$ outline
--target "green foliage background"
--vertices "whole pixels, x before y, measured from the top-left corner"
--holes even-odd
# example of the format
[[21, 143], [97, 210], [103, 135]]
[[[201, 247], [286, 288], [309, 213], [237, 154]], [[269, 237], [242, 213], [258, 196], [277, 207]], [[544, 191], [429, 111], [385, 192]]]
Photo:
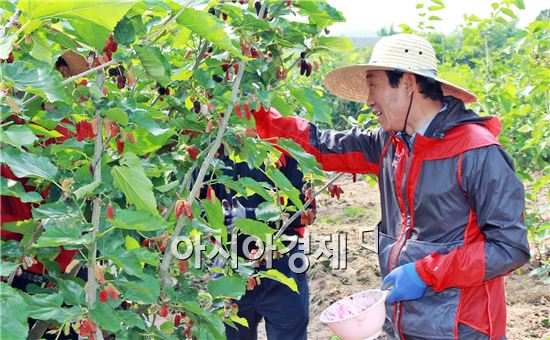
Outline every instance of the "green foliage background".
[[[24, 202], [37, 202], [30, 220], [3, 224], [2, 229], [23, 233], [23, 240], [2, 242], [1, 276], [13, 277], [27, 255], [35, 256], [46, 266], [52, 287], [32, 287], [27, 294], [1, 282], [1, 338], [26, 338], [28, 334], [27, 316], [60, 326], [53, 333], [61, 334], [88, 317], [100, 328], [121, 337], [185, 338], [182, 326], [174, 327], [174, 315], [185, 312], [192, 321], [194, 338], [223, 338], [224, 324], [245, 323], [231, 310], [229, 297], [241, 297], [250, 278], [276, 279], [294, 288], [296, 284], [275, 270], [256, 274], [243, 262], [237, 271], [226, 270], [221, 279], [206, 283], [212, 270], [208, 259], [206, 267], [183, 273], [169, 252], [140, 246], [141, 241], [162, 235], [191, 237], [212, 251], [211, 236], [226, 241], [227, 230], [220, 221], [221, 204], [197, 196], [200, 187], [221, 181], [244, 196], [257, 193], [270, 200], [265, 216], [284, 218], [287, 207], [278, 205], [279, 195], [300, 205], [296, 192], [281, 182], [275, 163], [281, 154], [269, 142], [247, 137], [245, 131], [255, 123], [233, 114], [233, 105], [272, 105], [284, 115], [297, 114], [326, 127], [345, 128], [354, 123], [368, 128], [376, 124], [366, 105], [340, 101], [326, 92], [322, 85], [323, 75], [335, 66], [368, 61], [369, 49], [356, 50], [348, 39], [327, 36], [324, 29], [345, 18], [324, 1], [293, 1], [289, 8], [281, 1], [262, 1], [262, 12], [267, 8], [266, 21], [257, 15], [253, 3], [210, 1], [205, 7], [181, 1], [25, 1], [1, 2], [0, 60], [13, 53], [15, 62], [0, 65], [1, 164], [8, 164], [17, 177], [27, 177], [34, 190], [26, 193], [21, 183], [1, 178], [2, 195], [18, 197]], [[437, 33], [431, 25], [445, 4], [440, 0], [420, 2], [417, 15], [425, 19], [418, 27], [401, 26], [398, 30], [428, 36], [441, 59], [440, 75], [465, 87], [480, 96], [473, 108], [483, 114], [498, 115], [505, 126], [500, 140], [516, 161], [517, 170], [527, 187], [527, 221], [539, 265], [532, 274], [545, 279], [549, 267], [544, 241], [549, 238], [549, 222], [541, 217], [548, 208], [549, 152], [549, 29], [548, 10], [526, 28], [518, 28], [516, 13], [524, 8], [522, 0], [495, 1], [490, 18], [466, 17], [462, 28], [447, 36]], [[100, 55], [111, 31], [119, 47], [106, 69], [122, 64], [126, 77], [137, 81], [121, 90], [101, 67], [87, 76], [88, 85], [74, 86], [81, 78], [64, 81], [52, 67], [59, 56], [69, 48], [87, 56], [91, 50]], [[215, 176], [223, 165], [214, 157], [221, 143], [226, 153], [255, 167], [263, 166], [275, 185], [248, 180], [246, 189], [229, 179]], [[88, 283], [60, 270], [54, 260], [61, 246], [78, 250], [78, 266], [88, 267]], [[62, 137], [54, 128], [59, 124], [76, 133], [75, 123], [94, 120], [99, 128], [95, 138], [78, 141], [73, 137], [61, 143], [44, 143], [48, 139]], [[314, 160], [292, 143], [281, 141], [279, 145], [299, 160], [306, 177], [319, 184], [327, 181]], [[299, 76], [300, 52], [306, 52], [306, 60], [320, 67], [311, 77]], [[120, 299], [100, 304], [96, 295], [109, 284], [120, 292]], [[177, 200], [191, 203], [195, 219], [175, 216], [174, 209]], [[265, 54], [265, 59], [243, 55], [242, 42]], [[213, 75], [225, 76], [223, 64], [238, 65], [222, 83], [214, 82]], [[93, 268], [99, 264], [105, 273], [106, 284], [98, 282]], [[169, 305], [170, 313], [166, 319], [157, 316], [162, 305]], [[104, 120], [117, 124], [119, 131], [111, 136]], [[196, 161], [185, 150], [195, 145], [200, 153]], [[114, 220], [107, 219], [106, 206], [115, 206]], [[170, 95], [159, 96], [158, 87], [170, 87]], [[19, 9], [19, 25], [8, 25]], [[278, 70], [288, 71], [287, 79], [277, 78]], [[124, 144], [124, 153], [117, 153], [117, 139]], [[244, 220], [242, 229], [253, 234], [253, 229]], [[43, 110], [44, 101], [56, 106], [53, 110]], [[206, 177], [191, 181], [200, 169]], [[200, 112], [194, 112], [194, 100], [201, 104]], [[45, 199], [40, 195], [47, 186], [51, 189]], [[393, 28], [381, 30], [380, 34], [389, 34]], [[14, 115], [24, 123], [15, 124]], [[296, 20], [295, 13], [306, 20]]]

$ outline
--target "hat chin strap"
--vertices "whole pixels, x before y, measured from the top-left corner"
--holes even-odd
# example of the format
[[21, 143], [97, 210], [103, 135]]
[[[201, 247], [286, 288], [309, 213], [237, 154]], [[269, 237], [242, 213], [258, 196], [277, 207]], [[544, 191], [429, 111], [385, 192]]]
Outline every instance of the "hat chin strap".
[[401, 132], [405, 134], [406, 134], [406, 128], [410, 112], [412, 105], [413, 98], [414, 94], [414, 92], [412, 92], [410, 101], [407, 112], [406, 117], [403, 128]]

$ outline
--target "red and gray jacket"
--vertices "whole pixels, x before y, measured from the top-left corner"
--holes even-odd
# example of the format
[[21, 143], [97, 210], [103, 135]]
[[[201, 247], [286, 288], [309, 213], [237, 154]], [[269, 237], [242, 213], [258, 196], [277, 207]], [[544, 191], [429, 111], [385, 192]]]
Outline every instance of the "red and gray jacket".
[[481, 117], [464, 107], [464, 103], [452, 97], [445, 97], [447, 109], [437, 114], [424, 135], [417, 135], [411, 151], [401, 136], [378, 129], [366, 131], [356, 127], [346, 131], [319, 130], [315, 125], [297, 117], [283, 117], [273, 109], [254, 112], [259, 135], [263, 138], [274, 137], [291, 138], [316, 157], [326, 171], [374, 174], [378, 176], [382, 211], [382, 220], [379, 230], [379, 261], [383, 278], [393, 269], [406, 263], [415, 262], [418, 273], [429, 286], [424, 296], [419, 300], [396, 303], [386, 310], [398, 337], [410, 339], [500, 339], [505, 337], [506, 315], [504, 276], [529, 260], [529, 252], [526, 228], [523, 223], [524, 197], [523, 185], [515, 175], [512, 161], [502, 148], [496, 138], [502, 127], [497, 117]]

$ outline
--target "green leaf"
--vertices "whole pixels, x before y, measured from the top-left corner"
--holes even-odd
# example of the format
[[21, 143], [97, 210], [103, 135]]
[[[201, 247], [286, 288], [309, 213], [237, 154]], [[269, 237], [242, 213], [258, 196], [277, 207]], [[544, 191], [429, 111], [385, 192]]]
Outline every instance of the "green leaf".
[[120, 287], [125, 299], [139, 303], [150, 304], [156, 304], [160, 293], [160, 282], [158, 278], [147, 274], [145, 274], [138, 278], [133, 277], [131, 278], [124, 276], [119, 279]]
[[244, 186], [247, 190], [251, 190], [252, 191], [256, 194], [260, 195], [264, 200], [268, 201], [272, 201], [273, 199], [267, 190], [258, 182], [252, 178], [248, 177], [243, 177], [239, 178], [239, 183]]
[[436, 11], [441, 10], [445, 8], [445, 4], [440, 0], [430, 0], [436, 5], [433, 5], [426, 8], [430, 11]]
[[32, 49], [29, 54], [36, 59], [44, 62], [48, 64], [53, 66], [52, 61], [52, 52], [47, 40], [43, 34], [34, 33], [32, 39], [34, 44]]
[[191, 31], [185, 27], [181, 27], [178, 32], [174, 35], [173, 36], [173, 41], [171, 45], [173, 48], [180, 49], [187, 47], [187, 44], [191, 36]]
[[79, 200], [92, 193], [96, 189], [98, 188], [101, 183], [100, 181], [96, 181], [82, 186], [73, 192], [73, 193], [78, 201]]
[[138, 210], [147, 211], [154, 215], [158, 215], [156, 204], [156, 200], [153, 193], [153, 184], [146, 176], [139, 160], [133, 153], [126, 153], [121, 163], [125, 163], [129, 166], [113, 166], [111, 173], [113, 177], [113, 182], [116, 187], [122, 190], [128, 202], [135, 204]]
[[32, 212], [34, 218], [36, 219], [51, 218], [74, 217], [78, 216], [78, 212], [74, 207], [63, 202], [55, 202], [43, 204], [37, 207], [33, 207]]
[[324, 176], [324, 172], [321, 170], [321, 166], [316, 160], [314, 156], [304, 151], [300, 145], [289, 139], [284, 139], [282, 138], [278, 140], [277, 145], [278, 145], [290, 154], [290, 156], [298, 162], [298, 166], [302, 169], [304, 173], [312, 173], [318, 176]]
[[293, 110], [292, 106], [289, 104], [287, 100], [276, 94], [273, 97], [273, 98], [271, 103], [276, 110], [284, 116], [288, 116], [292, 114]]
[[174, 134], [170, 131], [159, 136], [155, 136], [140, 126], [134, 129], [133, 134], [134, 138], [138, 140], [135, 144], [129, 143], [125, 143], [125, 152], [133, 153], [139, 155], [144, 155], [148, 153], [153, 153], [167, 143], [171, 136]]
[[355, 48], [352, 42], [349, 38], [333, 37], [323, 36], [319, 37], [317, 46], [326, 48], [331, 51], [336, 52], [352, 52]]
[[140, 61], [147, 73], [155, 80], [165, 87], [169, 84], [171, 75], [171, 70], [169, 62], [160, 49], [155, 47], [141, 46], [136, 46], [135, 50]]
[[2, 230], [18, 233], [22, 234], [26, 236], [29, 236], [35, 231], [36, 227], [36, 222], [32, 219], [27, 219], [29, 220], [2, 223]]
[[54, 138], [61, 137], [64, 135], [55, 130], [49, 130], [41, 126], [34, 124], [29, 124], [28, 126], [34, 134], [41, 135], [45, 137], [49, 137]]
[[122, 44], [133, 44], [136, 38], [135, 31], [132, 21], [125, 17], [123, 17], [117, 24], [114, 30], [114, 39], [117, 43]]
[[[265, 30], [269, 30], [270, 28], [269, 23], [265, 20], [260, 19], [257, 15], [253, 14], [245, 13], [241, 12], [241, 16], [243, 13], [242, 25], [241, 27], [249, 29], [255, 31]], [[224, 7], [228, 7], [230, 6], [226, 6]]]
[[126, 112], [119, 108], [111, 108], [102, 113], [104, 114], [103, 115], [115, 122], [122, 125], [126, 126], [129, 122], [129, 120], [128, 116]]
[[237, 182], [232, 180], [232, 178], [228, 176], [220, 176], [222, 177], [218, 178], [218, 182], [229, 188], [233, 190], [244, 197], [248, 197], [248, 194], [245, 188], [244, 188]]
[[300, 191], [292, 185], [292, 184], [285, 175], [284, 175], [276, 168], [271, 167], [267, 169], [266, 174], [281, 191], [287, 195], [297, 208], [301, 209], [303, 207], [303, 203], [300, 199]]
[[209, 313], [203, 309], [202, 308], [201, 306], [196, 303], [192, 301], [187, 301], [183, 300], [185, 301], [181, 301], [181, 304], [184, 309], [201, 317], [208, 317]]
[[129, 251], [133, 249], [137, 249], [140, 248], [140, 245], [138, 241], [134, 238], [129, 235], [126, 235], [124, 241], [124, 245], [126, 249], [127, 250]]
[[58, 18], [87, 20], [93, 22], [111, 31], [120, 19], [134, 4], [137, 0], [119, 0], [115, 1], [107, 0], [81, 1], [72, 1], [44, 0], [40, 1], [30, 0], [22, 0], [18, 2], [18, 8], [22, 10], [24, 18], [31, 19], [49, 19]]
[[257, 219], [266, 222], [271, 222], [279, 220], [281, 218], [281, 214], [279, 209], [277, 205], [273, 203], [266, 202], [262, 202], [255, 210], [255, 215]]
[[21, 200], [23, 203], [38, 202], [39, 202], [45, 199], [38, 193], [36, 192], [27, 192], [22, 195], [21, 196]]
[[64, 322], [66, 318], [70, 316], [67, 310], [61, 307], [63, 300], [63, 296], [60, 294], [36, 294], [34, 295], [23, 295], [23, 296], [29, 308], [29, 316], [35, 319], [42, 320], [54, 320], [58, 322]]
[[14, 288], [3, 282], [0, 282], [0, 318], [3, 322], [0, 322], [0, 332], [2, 339], [26, 339], [27, 337], [29, 328], [27, 320], [29, 313], [27, 304], [21, 295], [28, 295]]
[[102, 328], [106, 329], [113, 332], [118, 332], [121, 328], [121, 322], [118, 317], [117, 312], [109, 303], [103, 303], [97, 300], [96, 300], [90, 312], [90, 317], [94, 323], [98, 324]]
[[152, 266], [158, 267], [159, 258], [158, 253], [148, 248], [142, 247], [138, 247], [140, 248], [135, 248], [131, 250], [131, 253], [136, 255], [136, 256], [140, 261], [140, 262], [148, 264]]
[[118, 310], [117, 313], [119, 317], [120, 320], [123, 320], [124, 325], [128, 327], [134, 327], [139, 328], [145, 330], [147, 327], [144, 320], [134, 312], [133, 312], [129, 310]]
[[25, 192], [21, 182], [9, 179], [5, 177], [1, 176], [0, 177], [0, 191], [2, 194], [2, 196], [7, 196], [20, 197], [25, 194]]
[[8, 59], [9, 55], [12, 50], [12, 42], [17, 38], [16, 34], [12, 33], [11, 34], [4, 36], [0, 38], [0, 59]]
[[76, 278], [73, 280], [66, 280], [58, 279], [59, 289], [60, 294], [63, 296], [65, 304], [70, 305], [84, 305], [86, 302], [86, 297], [84, 289], [84, 281], [80, 279]]
[[172, 333], [174, 329], [174, 323], [171, 321], [166, 321], [161, 325], [160, 330], [164, 333]]
[[265, 244], [267, 239], [267, 238], [275, 233], [275, 230], [264, 223], [257, 221], [245, 218], [246, 219], [241, 219], [236, 221], [235, 223], [239, 230], [245, 234], [255, 236], [262, 240]]
[[522, 0], [515, 0], [514, 3], [518, 9], [523, 9], [521, 10], [525, 9], [524, 1]]
[[235, 314], [231, 314], [230, 316], [230, 320], [243, 326], [248, 328], [249, 326], [247, 319], [240, 317], [239, 316]]
[[138, 277], [142, 276], [143, 272], [140, 261], [134, 253], [130, 252], [125, 252], [127, 251], [121, 252], [120, 251], [116, 253], [103, 253], [104, 257], [113, 261], [116, 266], [123, 270], [130, 275]]
[[85, 44], [99, 50], [102, 50], [106, 42], [109, 37], [110, 30], [91, 21], [83, 19], [77, 20], [71, 20], [70, 23], [76, 33], [81, 39]]
[[299, 5], [299, 12], [303, 15], [309, 17], [310, 22], [317, 24], [322, 27], [330, 26], [330, 24], [337, 22], [343, 22], [346, 20], [342, 13], [335, 8], [329, 5], [326, 1], [322, 0], [316, 1], [301, 1]]
[[230, 298], [239, 299], [244, 295], [247, 282], [243, 278], [236, 276], [223, 276], [213, 280], [208, 281], [207, 285], [207, 289], [210, 294], [215, 298], [219, 297], [224, 298]]
[[163, 193], [170, 191], [175, 188], [179, 185], [179, 181], [176, 180], [161, 186], [156, 186], [155, 189], [156, 190]]
[[14, 263], [2, 261], [0, 263], [0, 276], [7, 277], [14, 271], [19, 267], [19, 263]]
[[41, 235], [34, 246], [32, 247], [37, 248], [52, 247], [74, 245], [83, 245], [90, 241], [86, 238], [82, 237], [82, 232], [83, 230], [80, 226], [79, 220], [72, 217], [64, 217], [62, 218], [49, 218], [44, 220], [42, 224], [45, 230]]
[[19, 178], [30, 177], [35, 177], [53, 180], [57, 173], [58, 169], [45, 157], [35, 155], [9, 147], [4, 147], [0, 155], [0, 162], [5, 163], [10, 167], [15, 176]]
[[262, 278], [268, 278], [282, 283], [286, 285], [293, 291], [298, 293], [298, 290], [297, 285], [294, 279], [295, 278], [291, 278], [287, 277], [283, 274], [277, 270], [273, 269], [272, 269], [265, 271], [261, 271], [257, 274]]
[[162, 229], [163, 230], [167, 229], [171, 224], [157, 215], [153, 215], [148, 212], [144, 211], [125, 210], [121, 210], [116, 212], [115, 217], [113, 221], [113, 226], [122, 229], [134, 230], [141, 231], [150, 231]]
[[212, 313], [210, 313], [202, 317], [201, 315], [202, 319], [196, 320], [195, 329], [193, 335], [202, 340], [216, 340], [225, 338], [225, 327], [224, 323], [219, 316]]
[[239, 45], [232, 40], [225, 30], [225, 24], [221, 21], [205, 11], [199, 11], [192, 8], [186, 8], [182, 14], [176, 19], [177, 23], [189, 29], [209, 41], [233, 55], [242, 59], [249, 59], [244, 57], [239, 49], [235, 47]]
[[32, 145], [38, 139], [28, 127], [24, 125], [15, 125], [10, 127], [6, 130], [0, 132], [0, 141], [19, 147], [19, 146], [23, 146]]
[[319, 122], [331, 123], [331, 113], [330, 108], [324, 100], [319, 94], [313, 90], [305, 88], [291, 88], [290, 91], [291, 95], [301, 104], [305, 107], [308, 112], [310, 116], [312, 121]]
[[208, 200], [201, 200], [201, 204], [202, 204], [205, 210], [206, 215], [210, 225], [216, 227], [220, 226], [224, 224], [224, 218], [221, 203], [217, 199], [215, 204]]
[[11, 64], [0, 64], [0, 74], [2, 74], [2, 78], [13, 82], [16, 89], [36, 94], [42, 97], [46, 97], [50, 101], [63, 101], [67, 100], [67, 96], [60, 83], [60, 76], [50, 69], [42, 68], [38, 68], [26, 69], [23, 62], [15, 62]]
[[220, 200], [216, 200], [216, 203], [212, 203], [211, 201], [207, 200], [201, 200], [201, 203], [204, 208], [209, 224], [211, 228], [217, 231], [217, 233], [213, 233], [221, 239], [222, 243], [225, 243], [227, 240], [227, 228], [224, 223], [224, 218]]
[[502, 13], [508, 16], [513, 19], [517, 19], [517, 17], [511, 9], [507, 8], [501, 8]]
[[76, 51], [78, 47], [75, 41], [77, 39], [75, 39], [64, 32], [59, 31], [55, 31], [51, 30], [53, 31], [47, 31], [46, 34], [47, 38], [51, 41], [55, 42], [67, 49], [71, 50]]

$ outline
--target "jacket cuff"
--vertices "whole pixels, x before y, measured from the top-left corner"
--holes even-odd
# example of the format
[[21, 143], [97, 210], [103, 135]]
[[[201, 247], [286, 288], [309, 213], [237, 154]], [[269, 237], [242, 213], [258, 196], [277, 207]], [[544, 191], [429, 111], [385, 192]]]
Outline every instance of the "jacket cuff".
[[415, 262], [415, 268], [419, 276], [426, 285], [430, 286], [434, 285], [431, 279], [431, 275], [430, 275], [425, 267], [425, 260], [423, 259]]

